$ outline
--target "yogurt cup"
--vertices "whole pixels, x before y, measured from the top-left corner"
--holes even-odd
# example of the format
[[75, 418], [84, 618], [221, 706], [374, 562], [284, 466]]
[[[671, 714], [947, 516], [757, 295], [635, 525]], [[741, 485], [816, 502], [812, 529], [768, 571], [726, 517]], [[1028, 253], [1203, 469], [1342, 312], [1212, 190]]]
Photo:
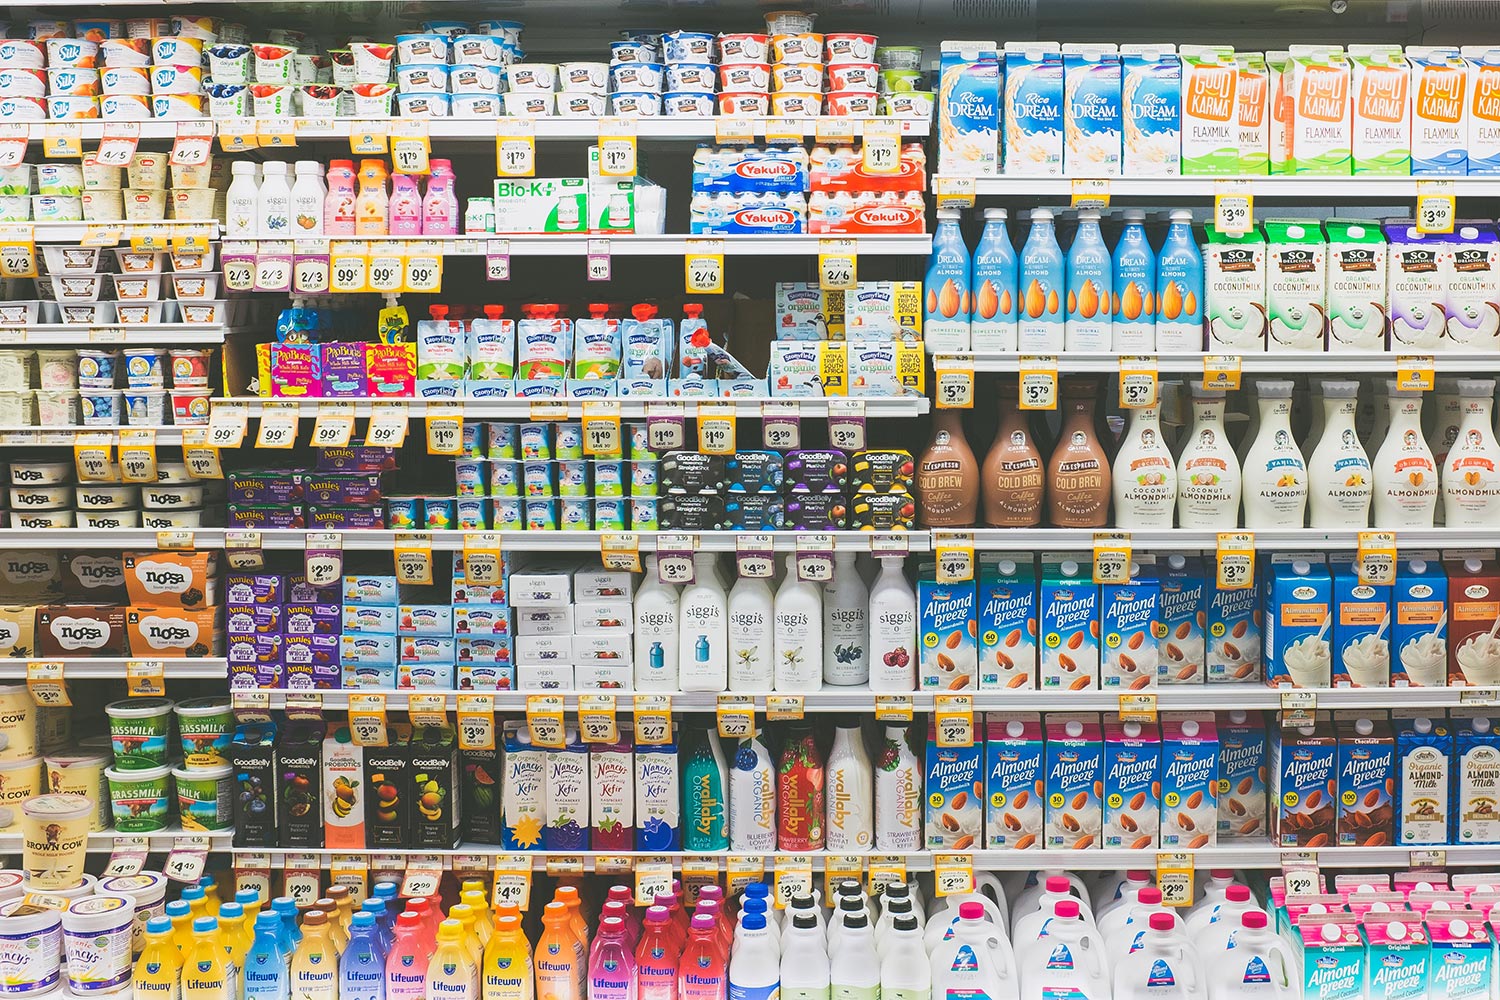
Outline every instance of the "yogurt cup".
[[48, 246], [41, 247], [46, 270], [49, 275], [62, 274], [92, 274], [98, 272], [101, 252], [99, 248]]
[[[96, 877], [85, 872], [78, 884], [72, 887], [46, 890], [52, 894], [69, 899], [79, 898], [93, 894], [97, 881]], [[24, 877], [23, 871], [22, 891], [23, 895], [35, 892], [41, 891], [35, 883]]]
[[625, 63], [654, 63], [659, 61], [660, 51], [657, 47], [647, 42], [629, 40], [610, 43], [610, 65]]
[[[31, 462], [12, 466], [10, 472], [10, 483], [17, 486], [66, 485], [72, 480], [72, 462]], [[28, 691], [24, 685], [0, 685], [0, 715], [25, 704], [17, 700]], [[0, 720], [0, 758], [5, 757], [5, 752], [14, 740], [6, 735], [4, 724]], [[34, 751], [35, 741], [34, 732], [30, 743]], [[34, 727], [34, 723], [27, 723], [28, 728]]]
[[54, 992], [61, 979], [61, 957], [63, 950], [61, 928], [62, 914], [57, 910], [26, 903], [21, 899], [12, 899], [0, 906], [0, 965], [7, 969], [6, 983], [0, 986], [0, 996], [11, 997], [37, 996]]
[[298, 90], [298, 97], [302, 116], [314, 118], [331, 118], [338, 117], [341, 89], [329, 84], [309, 84], [301, 86]]
[[171, 34], [204, 40], [205, 44], [210, 44], [224, 32], [219, 19], [214, 17], [190, 15], [174, 15], [171, 19]]
[[165, 153], [143, 151], [134, 154], [127, 168], [127, 174], [130, 187], [135, 189], [166, 190], [169, 173], [169, 156]]
[[[99, 72], [100, 89], [103, 94], [111, 96], [124, 95], [147, 96], [150, 92], [150, 79], [148, 67], [116, 66], [107, 67]], [[101, 114], [104, 109], [101, 102]]]
[[208, 274], [172, 274], [173, 297], [179, 300], [211, 300], [217, 297], [220, 276], [217, 272]]
[[553, 114], [555, 94], [549, 93], [512, 92], [504, 93], [505, 114], [513, 116], [526, 116], [530, 117], [545, 116]]
[[881, 68], [877, 80], [876, 90], [884, 94], [915, 91], [921, 88], [923, 74], [918, 70], [900, 70]]
[[97, 832], [108, 829], [110, 820], [108, 788], [104, 773], [109, 764], [108, 756], [81, 750], [44, 755], [43, 761], [47, 792], [75, 794], [89, 799], [95, 806], [90, 822], [90, 832]]
[[448, 82], [450, 67], [444, 64], [424, 63], [425, 64], [396, 65], [396, 77], [399, 89], [402, 94], [413, 93], [444, 94], [448, 93]]
[[10, 491], [10, 505], [18, 510], [41, 511], [64, 509], [70, 507], [70, 488], [66, 486], [34, 486], [12, 487]]
[[207, 52], [210, 75], [215, 83], [248, 84], [253, 77], [254, 55], [250, 45], [221, 43], [208, 47]]
[[81, 194], [84, 188], [84, 178], [82, 165], [75, 163], [48, 162], [36, 165], [38, 192], [44, 195], [54, 195], [73, 196]]
[[802, 62], [822, 62], [824, 55], [824, 37], [820, 34], [805, 32], [803, 33], [773, 33], [770, 40], [773, 63]]
[[768, 92], [726, 92], [718, 95], [718, 113], [722, 115], [759, 117], [765, 117], [769, 112], [770, 102]]
[[719, 89], [724, 92], [750, 91], [763, 93], [769, 90], [771, 78], [771, 66], [767, 63], [746, 62], [730, 65], [723, 65], [718, 68]]
[[294, 82], [296, 48], [286, 45], [263, 43], [250, 46], [253, 55], [252, 74], [251, 78], [255, 83], [290, 85]]
[[170, 699], [148, 697], [128, 699], [107, 704], [105, 710], [109, 720], [110, 735], [116, 770], [130, 770], [158, 767], [166, 763], [174, 704]]
[[26, 801], [22, 807], [23, 865], [29, 886], [40, 891], [73, 889], [83, 882], [90, 819], [95, 805], [82, 796], [63, 794], [41, 795]]
[[145, 426], [155, 427], [167, 425], [167, 392], [161, 389], [126, 388], [122, 393], [122, 404], [126, 425], [138, 427]]
[[870, 62], [856, 62], [834, 63], [830, 61], [827, 67], [826, 74], [828, 89], [832, 92], [848, 90], [863, 90], [876, 91], [880, 85], [880, 70], [877, 64]]
[[83, 426], [117, 426], [121, 423], [122, 407], [122, 390], [100, 390], [82, 389], [79, 395], [81, 417]]
[[905, 91], [886, 94], [880, 98], [881, 113], [892, 117], [907, 118], [931, 118], [933, 110], [933, 96], [930, 92], [918, 91]]
[[391, 69], [395, 53], [395, 47], [389, 44], [370, 42], [350, 42], [350, 49], [353, 56], [354, 84], [383, 84], [390, 80]]
[[201, 64], [203, 51], [203, 39], [179, 36], [151, 38], [151, 53], [153, 63], [183, 66], [197, 66]]
[[208, 389], [192, 390], [174, 390], [170, 394], [172, 409], [172, 423], [176, 425], [191, 426], [202, 426], [208, 423], [211, 401], [211, 393]]
[[140, 347], [126, 347], [123, 352], [126, 383], [129, 388], [162, 388], [165, 384], [165, 363], [166, 351], [160, 348]]
[[493, 66], [473, 65], [454, 65], [450, 70], [448, 77], [449, 90], [451, 94], [488, 94], [495, 95], [499, 93], [501, 75], [499, 70]]
[[689, 92], [669, 92], [662, 97], [662, 112], [669, 117], [711, 117], [714, 113], [714, 98], [711, 93]]
[[150, 40], [146, 38], [130, 38], [128, 39], [108, 39], [100, 42], [99, 62], [105, 67], [148, 67], [151, 63]]
[[78, 426], [79, 395], [77, 390], [58, 389], [54, 390], [40, 389], [36, 391], [37, 418], [39, 425], [46, 426]]
[[390, 116], [396, 90], [390, 84], [382, 82], [376, 83], [361, 82], [353, 86], [355, 115], [381, 118]]
[[603, 62], [565, 62], [558, 65], [558, 78], [562, 91], [573, 91], [578, 90], [603, 93], [607, 87], [609, 76], [609, 67]]
[[124, 275], [114, 274], [109, 276], [115, 292], [115, 298], [119, 301], [153, 301], [160, 298], [160, 275]]
[[559, 116], [574, 118], [600, 117], [604, 115], [607, 100], [602, 93], [592, 93], [581, 91], [561, 92], [556, 95], [556, 109]]
[[478, 22], [475, 26], [476, 30], [494, 37], [502, 39], [507, 43], [513, 46], [519, 45], [521, 34], [524, 29], [523, 22], [507, 20], [487, 20]]
[[826, 113], [833, 116], [864, 117], [873, 117], [878, 109], [878, 97], [872, 89], [863, 91], [845, 91], [828, 94], [825, 99], [825, 107]]
[[624, 117], [655, 117], [660, 115], [661, 107], [661, 95], [654, 93], [634, 93], [616, 93], [609, 97], [610, 113]]
[[299, 86], [317, 83], [329, 83], [331, 79], [330, 64], [326, 56], [299, 52], [294, 58], [293, 83]]
[[356, 83], [352, 50], [346, 49], [329, 49], [328, 54], [331, 64], [331, 78], [334, 85], [343, 88], [350, 88]]
[[163, 120], [185, 120], [201, 118], [203, 114], [203, 96], [199, 94], [170, 94], [168, 95], [153, 95], [152, 100], [151, 113], [153, 118]]
[[139, 274], [146, 273], [158, 273], [162, 271], [163, 252], [136, 251], [126, 247], [114, 249], [117, 269], [123, 273]]
[[0, 831], [15, 828], [21, 822], [21, 807], [23, 802], [46, 791], [40, 758], [29, 758], [23, 760], [0, 762]]
[[646, 92], [659, 93], [663, 88], [665, 65], [657, 63], [626, 63], [611, 66], [609, 72], [609, 82], [610, 90], [615, 93], [634, 92]]
[[499, 116], [502, 108], [502, 97], [498, 94], [455, 94], [451, 96], [450, 107], [451, 116], [461, 118], [486, 118]]
[[541, 63], [515, 63], [506, 67], [506, 80], [510, 92], [540, 93], [549, 93], [557, 90], [558, 68], [555, 64]]
[[77, 383], [80, 388], [89, 389], [110, 389], [115, 385], [118, 357], [117, 352], [92, 349], [77, 349], [76, 354]]
[[401, 117], [418, 118], [449, 117], [452, 99], [447, 94], [425, 93], [401, 93], [396, 96], [398, 113]]
[[[229, 763], [228, 751], [232, 740], [235, 723], [229, 699], [220, 695], [179, 701], [175, 706], [182, 749], [183, 766], [189, 769], [216, 768]], [[202, 487], [187, 487], [196, 490], [201, 501]]]
[[48, 91], [48, 72], [38, 69], [6, 68], [0, 71], [0, 97], [45, 97]]
[[768, 61], [769, 51], [769, 36], [765, 34], [745, 33], [726, 33], [719, 36], [718, 40], [719, 62], [723, 65], [745, 63], [764, 63]]
[[873, 34], [852, 33], [827, 33], [824, 38], [827, 64], [832, 65], [842, 63], [868, 63], [874, 61], [877, 48], [877, 38]]
[[814, 62], [793, 62], [773, 65], [771, 70], [772, 88], [773, 92], [793, 91], [822, 92], [824, 65]]
[[36, 41], [24, 39], [0, 39], [0, 65], [13, 68], [43, 69], [47, 64], [44, 45]]
[[423, 32], [439, 34], [445, 37], [452, 37], [469, 31], [469, 26], [466, 22], [453, 20], [429, 20], [421, 23], [420, 27]]
[[146, 924], [151, 918], [163, 915], [168, 880], [162, 873], [143, 871], [133, 875], [108, 876], [100, 878], [96, 886], [97, 894], [125, 895], [134, 901], [131, 943], [132, 954], [139, 955], [146, 943]]
[[10, 515], [10, 527], [32, 530], [75, 527], [74, 511], [40, 512], [36, 513], [12, 511]]
[[98, 98], [90, 96], [65, 96], [51, 96], [47, 98], [47, 116], [55, 120], [90, 120], [99, 118], [99, 109]]
[[61, 916], [66, 960], [66, 978], [68, 989], [78, 996], [102, 995], [120, 990], [130, 982], [133, 974], [132, 955], [135, 902], [133, 897], [117, 894], [96, 894], [73, 899]]
[[466, 34], [457, 36], [452, 39], [452, 62], [456, 65], [497, 68], [501, 65], [501, 45], [493, 36], [479, 34]]
[[166, 764], [153, 767], [127, 770], [116, 767], [106, 769], [105, 774], [109, 785], [114, 828], [121, 833], [142, 833], [163, 830], [167, 825], [170, 809], [170, 778], [173, 768]]
[[153, 95], [166, 95], [170, 94], [191, 95], [198, 94], [202, 88], [202, 69], [197, 66], [188, 66], [164, 64], [154, 64], [150, 69], [151, 90]]
[[115, 485], [81, 484], [73, 487], [76, 507], [81, 510], [121, 510], [136, 507], [140, 497], [139, 487], [134, 485]]
[[715, 36], [709, 33], [686, 31], [673, 31], [662, 34], [663, 55], [667, 63], [708, 63], [712, 61], [715, 48]]
[[[99, 43], [84, 39], [62, 38], [50, 38], [45, 41], [46, 65], [52, 68], [94, 68], [97, 63]], [[3, 48], [0, 48], [0, 64], [11, 65], [29, 65], [24, 62], [12, 62], [6, 56]]]
[[875, 51], [875, 60], [883, 69], [914, 70], [919, 71], [922, 67], [922, 48], [917, 46], [880, 46]]
[[801, 11], [776, 11], [766, 13], [765, 18], [768, 33], [773, 35], [787, 33], [804, 33], [812, 31], [816, 17], [815, 13]]
[[45, 120], [47, 116], [47, 107], [45, 98], [11, 97], [9, 98], [0, 98], [0, 120], [9, 121], [38, 121]]
[[227, 764], [204, 768], [175, 768], [172, 772], [176, 787], [179, 816], [184, 830], [211, 831], [230, 829], [233, 825], [232, 798], [233, 783], [232, 778], [234, 768]]
[[207, 387], [213, 351], [182, 348], [171, 348], [168, 353], [173, 386], [177, 388], [198, 388]]
[[448, 36], [436, 33], [396, 35], [396, 58], [399, 63], [447, 63], [450, 58], [451, 43]]
[[292, 114], [295, 88], [290, 85], [254, 84], [249, 87], [255, 118], [284, 117]]
[[717, 76], [716, 67], [707, 63], [668, 63], [665, 70], [665, 87], [668, 92], [687, 92], [712, 93], [716, 88]]
[[251, 95], [248, 85], [215, 83], [207, 89], [209, 115], [214, 118], [225, 118], [248, 117], [251, 106]]
[[788, 117], [814, 117], [820, 115], [822, 110], [822, 97], [821, 93], [785, 91], [771, 95], [771, 107], [773, 115]]
[[141, 527], [156, 530], [165, 530], [185, 528], [196, 528], [201, 526], [202, 510], [181, 510], [179, 511], [142, 511], [140, 515], [141, 519]]

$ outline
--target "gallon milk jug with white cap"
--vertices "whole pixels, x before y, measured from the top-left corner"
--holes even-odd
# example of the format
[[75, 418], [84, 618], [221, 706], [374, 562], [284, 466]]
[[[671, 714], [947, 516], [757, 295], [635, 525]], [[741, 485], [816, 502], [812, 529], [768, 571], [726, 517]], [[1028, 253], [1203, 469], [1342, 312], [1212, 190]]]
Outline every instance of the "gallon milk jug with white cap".
[[1196, 958], [1178, 930], [1175, 916], [1171, 913], [1152, 912], [1139, 948], [1119, 959], [1113, 966], [1113, 1000], [1202, 1000], [1206, 995], [1205, 984]]
[[1267, 915], [1258, 909], [1239, 914], [1240, 926], [1229, 936], [1225, 950], [1201, 953], [1208, 983], [1208, 1000], [1239, 1000], [1248, 996], [1291, 1000], [1299, 995], [1292, 983], [1295, 967], [1291, 953], [1284, 941], [1267, 928]]
[[1102, 939], [1095, 928], [1082, 917], [1078, 901], [1070, 897], [1053, 902], [1051, 912], [1038, 928], [1038, 935], [1033, 941], [1017, 939], [1016, 948], [1022, 1000], [1109, 1000], [1111, 987]]
[[952, 935], [939, 941], [931, 951], [932, 992], [935, 1000], [1019, 1000], [1019, 984], [1012, 950], [995, 923], [986, 920], [984, 906], [978, 900], [960, 904], [958, 920], [952, 925]]
[[780, 970], [780, 987], [782, 1000], [830, 1000], [830, 968], [824, 933], [818, 926], [816, 917], [809, 913], [801, 913], [795, 916], [783, 937]]

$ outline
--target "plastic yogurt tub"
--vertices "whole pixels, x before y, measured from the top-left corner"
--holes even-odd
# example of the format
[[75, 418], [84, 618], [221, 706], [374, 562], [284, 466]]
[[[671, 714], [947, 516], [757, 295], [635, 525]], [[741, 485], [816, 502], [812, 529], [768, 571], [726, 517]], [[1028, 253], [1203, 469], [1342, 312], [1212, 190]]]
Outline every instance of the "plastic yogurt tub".
[[71, 891], [88, 885], [91, 880], [84, 871], [88, 835], [93, 803], [81, 796], [62, 794], [36, 796], [22, 804], [23, 867], [27, 874], [27, 891]]
[[689, 92], [668, 92], [663, 97], [663, 111], [666, 116], [681, 117], [711, 117], [714, 112], [714, 98], [711, 93]]
[[13, 828], [19, 824], [21, 817], [21, 803], [43, 793], [44, 787], [41, 760], [37, 758], [0, 763], [0, 830]]
[[811, 33], [778, 33], [771, 36], [772, 63], [797, 62], [822, 62], [824, 53], [823, 48], [824, 39], [821, 34]]
[[122, 510], [134, 508], [140, 500], [139, 487], [132, 485], [112, 485], [84, 484], [74, 487], [74, 507], [79, 510]]
[[[25, 684], [13, 685], [0, 685], [0, 761], [25, 760], [37, 755], [37, 707]], [[14, 480], [17, 467], [13, 467], [11, 476]]]
[[559, 82], [563, 91], [579, 90], [603, 93], [608, 82], [608, 65], [600, 62], [564, 62], [559, 65]]
[[719, 66], [719, 90], [726, 92], [751, 91], [763, 93], [769, 91], [771, 76], [771, 66], [767, 63], [746, 62], [732, 65]]
[[747, 62], [752, 63], [763, 63], [768, 61], [769, 49], [769, 37], [765, 34], [743, 33], [720, 34], [718, 44], [720, 57], [719, 62], [724, 65]]
[[104, 772], [110, 763], [107, 755], [81, 751], [44, 755], [43, 760], [48, 792], [80, 795], [95, 803], [95, 809], [90, 821], [90, 833], [108, 829], [110, 817], [108, 787]]
[[137, 833], [157, 831], [165, 828], [168, 822], [170, 777], [173, 769], [170, 765], [164, 764], [157, 767], [129, 770], [108, 767], [105, 772], [110, 790], [114, 829], [124, 833]]
[[225, 697], [211, 696], [179, 702], [175, 705], [182, 748], [183, 765], [189, 769], [218, 767], [229, 763], [227, 752], [233, 738], [234, 720], [229, 699]]
[[747, 92], [724, 92], [718, 95], [718, 113], [724, 115], [764, 117], [769, 113], [769, 94], [765, 92]]
[[877, 47], [877, 39], [874, 35], [859, 33], [829, 33], [824, 36], [828, 64], [847, 63], [864, 63], [874, 60]]
[[158, 767], [166, 763], [174, 703], [168, 698], [130, 698], [110, 703], [105, 708], [108, 719], [116, 769], [124, 771]]
[[132, 954], [140, 954], [146, 942], [146, 925], [150, 918], [164, 914], [167, 878], [159, 872], [143, 871], [133, 875], [121, 875], [100, 878], [96, 886], [98, 894], [122, 895], [133, 899], [134, 907], [131, 947]]
[[62, 915], [63, 941], [65, 947], [67, 986], [76, 995], [97, 995], [115, 991], [127, 984], [132, 976], [132, 943], [135, 924], [135, 899], [129, 895], [104, 893], [74, 899]]
[[667, 63], [711, 62], [715, 45], [715, 35], [708, 33], [685, 31], [674, 31], [663, 34], [662, 39], [664, 56]]
[[17, 899], [24, 894], [25, 873], [18, 869], [0, 869], [0, 903], [6, 902]]
[[61, 924], [63, 915], [58, 911], [26, 903], [20, 899], [13, 899], [0, 906], [0, 967], [7, 970], [4, 981], [0, 983], [0, 996], [13, 997], [36, 996], [53, 991], [60, 981], [60, 958], [63, 950]]
[[233, 767], [227, 763], [217, 767], [205, 768], [175, 768], [172, 772], [175, 781], [180, 819], [184, 830], [218, 831], [231, 828], [233, 824], [232, 800], [233, 790]]
[[817, 15], [813, 13], [798, 11], [772, 11], [765, 14], [767, 30], [771, 34], [811, 32]]

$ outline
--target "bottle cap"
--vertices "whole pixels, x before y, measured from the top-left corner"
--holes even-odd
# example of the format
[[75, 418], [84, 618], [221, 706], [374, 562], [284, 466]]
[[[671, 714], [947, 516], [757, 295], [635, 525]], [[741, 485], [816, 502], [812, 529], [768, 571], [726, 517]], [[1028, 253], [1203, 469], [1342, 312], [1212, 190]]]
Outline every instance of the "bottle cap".
[[1074, 919], [1078, 917], [1080, 913], [1079, 905], [1077, 901], [1072, 899], [1062, 900], [1056, 902], [1054, 912], [1057, 917], [1065, 919]]
[[1172, 914], [1164, 913], [1152, 913], [1149, 919], [1149, 927], [1154, 930], [1165, 931], [1171, 930], [1175, 924], [1175, 919]]
[[202, 916], [194, 919], [192, 927], [194, 934], [211, 934], [216, 932], [218, 928], [218, 923], [217, 919], [211, 916]]
[[1267, 925], [1267, 916], [1264, 912], [1257, 910], [1251, 910], [1244, 912], [1241, 916], [1241, 922], [1243, 927], [1254, 929], [1264, 929]]
[[1250, 891], [1248, 887], [1243, 885], [1235, 884], [1227, 887], [1226, 892], [1226, 897], [1229, 901], [1236, 902], [1247, 902], [1250, 898]]

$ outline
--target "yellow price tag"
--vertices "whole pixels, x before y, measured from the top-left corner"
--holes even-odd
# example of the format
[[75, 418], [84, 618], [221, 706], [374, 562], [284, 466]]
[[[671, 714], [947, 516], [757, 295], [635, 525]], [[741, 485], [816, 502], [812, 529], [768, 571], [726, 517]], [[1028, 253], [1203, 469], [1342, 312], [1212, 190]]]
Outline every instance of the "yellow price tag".
[[1071, 207], [1076, 210], [1102, 210], [1108, 207], [1110, 199], [1110, 181], [1102, 178], [1078, 178], [1071, 181]]
[[395, 536], [394, 555], [395, 574], [399, 584], [412, 585], [430, 585], [433, 581], [432, 541], [429, 535], [422, 534], [399, 533]]
[[259, 141], [256, 121], [251, 118], [220, 119], [217, 124], [221, 150], [227, 153], [248, 151], [258, 147]]
[[30, 661], [27, 665], [27, 685], [33, 699], [37, 705], [49, 707], [67, 707], [72, 705], [63, 677], [64, 665], [61, 661]]
[[1156, 363], [1153, 358], [1141, 356], [1125, 356], [1120, 358], [1119, 383], [1119, 406], [1128, 409], [1149, 407], [1156, 404], [1158, 396], [1158, 384]]
[[427, 123], [422, 120], [403, 119], [392, 124], [390, 140], [390, 153], [394, 173], [424, 175], [430, 173], [430, 148]]
[[536, 148], [535, 143], [535, 123], [529, 118], [501, 118], [496, 141], [497, 177], [535, 177]]
[[389, 124], [385, 122], [355, 122], [351, 124], [350, 137], [351, 152], [355, 155], [366, 156], [385, 155], [388, 150], [388, 138]]
[[973, 536], [967, 533], [942, 532], [935, 534], [933, 541], [937, 581], [948, 584], [966, 582], [975, 578], [975, 553]]
[[632, 532], [605, 532], [600, 537], [602, 565], [607, 569], [631, 572], [642, 572], [642, 567], [639, 552], [639, 534]]
[[914, 714], [914, 701], [910, 695], [875, 695], [875, 713], [877, 721], [910, 723]]
[[621, 424], [621, 404], [616, 400], [590, 400], [584, 402], [582, 414], [583, 453], [591, 457], [601, 457], [620, 456], [623, 451]]
[[971, 409], [974, 405], [974, 374], [972, 362], [952, 356], [940, 355], [933, 358], [936, 391], [935, 406], [941, 409]]
[[1058, 406], [1058, 364], [1056, 356], [1022, 356], [1019, 360], [1019, 378], [1018, 382], [1019, 408], [1025, 410], [1055, 410]]
[[78, 480], [85, 482], [112, 482], [118, 478], [118, 470], [113, 461], [114, 449], [112, 436], [104, 432], [86, 432], [75, 435], [74, 452], [75, 464]]
[[633, 711], [635, 738], [637, 745], [653, 746], [666, 744], [671, 741], [672, 733], [671, 698], [666, 694], [642, 694], [634, 696]]
[[1209, 390], [1230, 391], [1238, 391], [1241, 385], [1242, 357], [1234, 355], [1204, 355], [1204, 388]]
[[616, 719], [616, 699], [614, 695], [602, 694], [583, 694], [579, 696], [577, 716], [579, 734], [584, 743], [614, 744], [619, 738], [619, 731]]
[[636, 863], [634, 871], [635, 889], [635, 900], [638, 906], [652, 906], [658, 896], [665, 896], [671, 893], [674, 873], [672, 863], [668, 860], [642, 859]]
[[753, 142], [755, 133], [754, 123], [751, 119], [720, 115], [714, 118], [715, 142], [720, 145], [739, 144], [748, 144]]
[[1248, 182], [1239, 180], [1216, 181], [1214, 205], [1214, 226], [1218, 231], [1233, 235], [1248, 233], [1253, 227], [1253, 195]]
[[122, 481], [128, 483], [141, 483], [154, 484], [157, 480], [157, 466], [155, 444], [155, 430], [151, 428], [123, 428], [120, 432], [118, 455]]
[[687, 252], [684, 256], [686, 293], [693, 295], [712, 294], [722, 294], [724, 290], [724, 244], [722, 240], [689, 240]]
[[[1225, 590], [1248, 589], [1254, 586], [1254, 532], [1244, 531], [1240, 532], [1219, 532], [1216, 537], [1216, 580], [1218, 589]], [[1222, 629], [1222, 622], [1214, 627]]]
[[1397, 389], [1404, 391], [1431, 391], [1435, 384], [1435, 362], [1432, 356], [1407, 356], [1397, 356], [1396, 363], [1396, 373]]
[[1395, 581], [1397, 548], [1395, 531], [1363, 531], [1358, 533], [1356, 560], [1357, 576], [1361, 584], [1371, 586], [1391, 586]]
[[295, 444], [300, 410], [298, 402], [269, 400], [262, 403], [259, 424], [255, 446], [259, 448], [274, 449], [291, 449]]
[[728, 455], [736, 452], [735, 404], [700, 403], [697, 410], [696, 420], [699, 450], [707, 454]]
[[428, 404], [426, 418], [426, 428], [427, 450], [429, 454], [444, 455], [459, 455], [462, 451], [463, 423], [463, 407], [461, 403], [435, 401]]
[[533, 860], [529, 855], [496, 856], [494, 863], [492, 894], [492, 905], [498, 907], [503, 904], [513, 904], [524, 913], [528, 909]]
[[755, 701], [751, 696], [728, 694], [719, 694], [716, 703], [716, 716], [718, 732], [721, 738], [737, 740], [750, 738], [755, 732]]
[[504, 567], [501, 543], [501, 535], [497, 532], [466, 532], [463, 541], [463, 569], [465, 582], [482, 586], [493, 586], [503, 583]]
[[562, 748], [565, 744], [565, 731], [563, 715], [564, 705], [562, 697], [557, 695], [532, 695], [527, 697], [526, 706], [527, 725], [534, 743], [539, 746], [553, 748]]
[[462, 750], [492, 750], [496, 747], [494, 697], [490, 694], [477, 694], [459, 693], [457, 697], [456, 721], [458, 741]]
[[776, 908], [786, 908], [795, 898], [811, 895], [813, 886], [812, 858], [806, 855], [781, 855], [776, 858], [774, 876], [774, 900]]
[[1162, 904], [1173, 907], [1188, 907], [1194, 903], [1194, 870], [1193, 857], [1190, 853], [1180, 852], [1178, 853], [1158, 853], [1157, 858], [1157, 883], [1162, 895]]
[[1123, 585], [1129, 583], [1131, 563], [1131, 541], [1129, 532], [1095, 532], [1093, 551], [1093, 583]]
[[805, 698], [802, 694], [795, 695], [771, 695], [767, 696], [766, 716], [769, 721], [798, 721], [804, 718], [805, 710]]
[[32, 225], [25, 223], [0, 226], [0, 277], [15, 278], [36, 277], [38, 273], [34, 229]]
[[256, 123], [256, 135], [257, 143], [261, 148], [274, 147], [295, 147], [297, 142], [295, 121], [289, 118], [273, 118], [267, 119], [257, 118]]
[[364, 291], [368, 288], [369, 261], [367, 244], [360, 242], [339, 241], [330, 244], [329, 275], [329, 290], [336, 293], [355, 293]]
[[1444, 234], [1453, 232], [1456, 216], [1456, 201], [1454, 183], [1450, 180], [1418, 180], [1417, 185], [1416, 228], [1419, 233]]
[[892, 119], [870, 119], [863, 122], [862, 166], [866, 172], [873, 175], [893, 175], [901, 172], [901, 134], [899, 121]]
[[820, 289], [825, 290], [851, 290], [857, 287], [857, 241], [850, 239], [825, 239], [819, 241], [818, 269]]
[[972, 854], [939, 854], [934, 856], [934, 887], [936, 896], [962, 895], [973, 892], [975, 886]]
[[366, 447], [378, 447], [399, 448], [404, 443], [408, 429], [408, 410], [405, 404], [392, 401], [371, 403], [371, 415], [367, 426], [365, 443]]
[[598, 122], [600, 176], [612, 178], [634, 177], [637, 172], [637, 141], [634, 123], [628, 119], [618, 118], [603, 118]]
[[374, 746], [381, 747], [388, 745], [386, 704], [385, 694], [355, 693], [349, 696], [348, 719], [352, 741], [357, 745], [364, 747]]
[[1129, 693], [1119, 695], [1118, 707], [1117, 711], [1121, 721], [1154, 724], [1158, 717], [1158, 708], [1157, 695], [1153, 693]]
[[976, 199], [976, 180], [972, 177], [939, 176], [934, 179], [934, 189], [936, 196], [938, 209], [953, 208], [964, 209], [973, 207]]
[[43, 156], [50, 159], [63, 158], [82, 158], [82, 122], [46, 123], [43, 132]]
[[366, 281], [368, 290], [384, 294], [395, 294], [400, 292], [403, 286], [405, 270], [404, 247], [401, 243], [377, 241], [371, 245], [371, 251], [367, 261]]
[[443, 270], [443, 252], [441, 246], [422, 241], [407, 243], [403, 259], [402, 291], [414, 293], [435, 293], [441, 290]]
[[408, 696], [408, 718], [413, 727], [444, 727], [447, 721], [446, 704], [446, 697], [443, 693], [415, 692]]
[[355, 407], [352, 401], [326, 401], [319, 403], [313, 429], [312, 446], [322, 448], [343, 448], [348, 446], [353, 434], [355, 419]]
[[184, 427], [183, 434], [183, 458], [189, 474], [193, 479], [224, 479], [219, 454], [221, 449], [208, 443], [208, 427]]
[[867, 876], [870, 895], [881, 895], [892, 884], [905, 883], [907, 879], [905, 860], [903, 855], [879, 855], [870, 857]]
[[973, 696], [965, 694], [939, 694], [935, 696], [934, 709], [938, 747], [969, 747], [974, 745], [975, 739]]

